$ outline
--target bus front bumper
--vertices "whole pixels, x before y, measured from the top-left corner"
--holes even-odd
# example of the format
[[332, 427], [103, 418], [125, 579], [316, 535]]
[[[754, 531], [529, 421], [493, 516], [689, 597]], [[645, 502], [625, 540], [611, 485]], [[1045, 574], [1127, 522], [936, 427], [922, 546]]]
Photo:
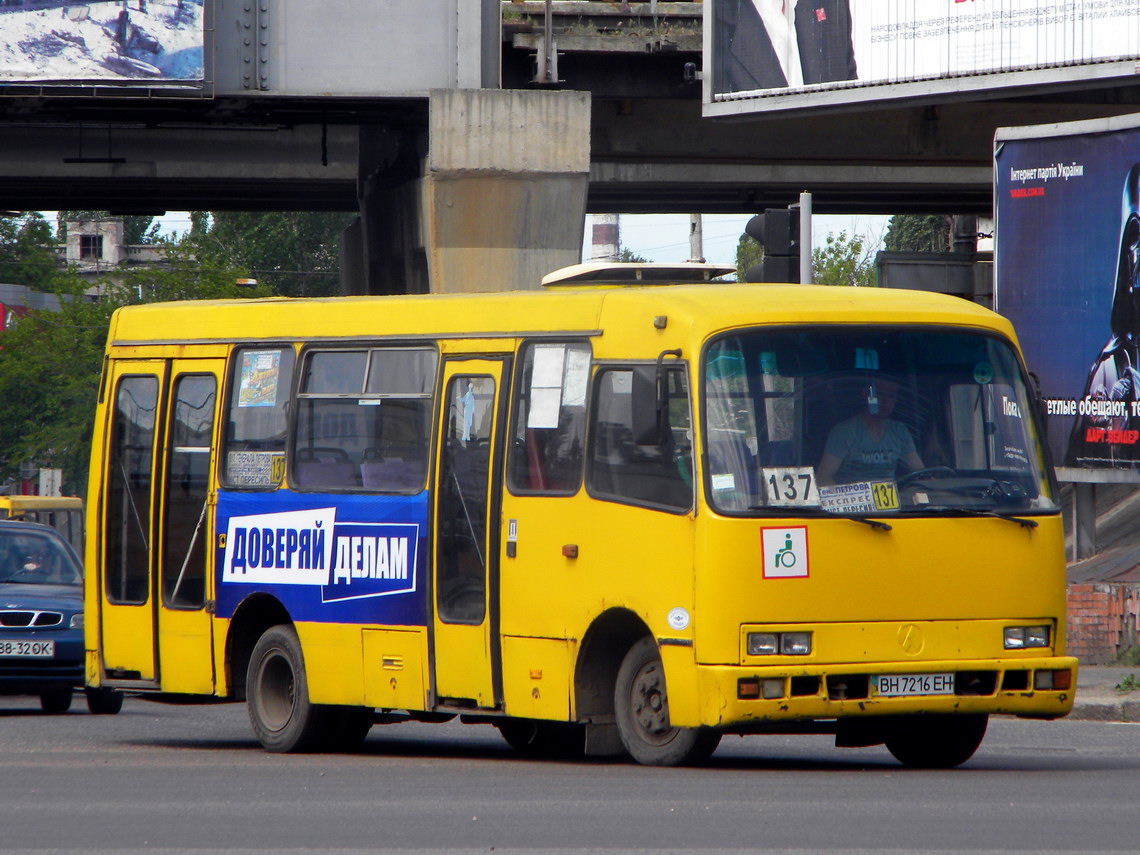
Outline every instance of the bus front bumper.
[[[767, 667], [697, 665], [700, 710], [678, 710], [673, 723], [685, 726], [701, 725], [746, 731], [750, 725], [768, 722], [818, 720], [862, 716], [934, 713], [986, 713], [1050, 719], [1064, 716], [1072, 710], [1078, 666], [1075, 657], [1043, 657], [1031, 659], [1013, 659], [895, 662]], [[699, 721], [681, 721], [696, 712]], [[671, 715], [675, 706], [670, 697]]]

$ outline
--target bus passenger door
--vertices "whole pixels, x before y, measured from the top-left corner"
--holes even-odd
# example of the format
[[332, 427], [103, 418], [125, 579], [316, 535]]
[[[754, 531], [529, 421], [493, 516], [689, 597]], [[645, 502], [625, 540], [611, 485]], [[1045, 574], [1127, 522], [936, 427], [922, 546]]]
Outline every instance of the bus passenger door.
[[111, 373], [107, 459], [103, 477], [102, 537], [100, 544], [100, 625], [102, 664], [109, 684], [145, 683], [172, 692], [213, 693], [212, 647], [207, 599], [212, 596], [210, 537], [212, 522], [206, 503], [212, 496], [209, 477], [216, 423], [218, 391], [224, 359], [114, 362]]
[[108, 682], [139, 681], [156, 685], [158, 676], [155, 626], [157, 615], [151, 581], [151, 547], [154, 530], [152, 508], [160, 394], [165, 385], [167, 362], [160, 360], [119, 361], [111, 362], [108, 390], [105, 461], [102, 479], [100, 519], [101, 532], [88, 532], [89, 539], [98, 536], [97, 566], [87, 568], [87, 573], [97, 573], [101, 592], [99, 620], [101, 663]]
[[445, 362], [435, 514], [433, 577], [434, 605], [434, 687], [438, 704], [485, 709], [501, 705], [501, 653], [499, 643], [498, 544], [501, 486], [501, 460], [505, 399], [503, 387], [508, 372], [506, 360], [454, 359]]
[[223, 359], [175, 359], [171, 364], [164, 423], [165, 440], [162, 452], [160, 517], [157, 529], [158, 647], [162, 691], [208, 695], [214, 691], [212, 632], [212, 609], [206, 606], [214, 601], [213, 544], [213, 508], [215, 497], [211, 481], [214, 441], [217, 431], [218, 402], [224, 367]]

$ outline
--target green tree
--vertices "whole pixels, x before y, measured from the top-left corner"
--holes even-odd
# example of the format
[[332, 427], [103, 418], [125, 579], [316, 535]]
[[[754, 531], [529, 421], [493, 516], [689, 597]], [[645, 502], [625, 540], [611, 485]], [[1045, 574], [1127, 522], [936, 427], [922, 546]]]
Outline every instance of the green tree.
[[83, 297], [90, 283], [75, 275], [63, 274], [54, 284], [62, 299], [60, 311], [33, 311], [0, 336], [0, 470], [0, 482], [17, 477], [21, 462], [31, 461], [40, 467], [62, 468], [65, 492], [82, 495], [85, 491], [94, 410], [109, 322], [114, 310], [124, 305], [162, 300], [260, 296], [264, 291], [251, 292], [234, 285], [240, 271], [191, 258], [184, 249], [172, 247], [173, 269], [133, 271], [113, 280], [100, 281], [104, 295], [96, 302]]
[[49, 290], [58, 273], [59, 264], [53, 247], [54, 243], [50, 223], [38, 213], [25, 213], [20, 215], [0, 216], [0, 282], [21, 285], [37, 290]]
[[241, 269], [275, 294], [291, 296], [332, 296], [340, 293], [339, 268], [340, 235], [356, 215], [348, 212], [211, 212], [209, 219], [192, 217], [191, 243], [197, 256], [223, 266]]
[[885, 250], [895, 252], [948, 252], [950, 244], [950, 218], [940, 215], [911, 215], [905, 214], [891, 216], [884, 240]]
[[57, 232], [60, 242], [66, 241], [66, 223], [71, 220], [120, 218], [124, 224], [124, 233], [123, 242], [128, 245], [151, 244], [159, 242], [159, 224], [154, 222], [155, 217], [148, 215], [114, 215], [107, 211], [58, 211], [57, 216]]
[[748, 270], [761, 263], [763, 256], [763, 249], [760, 243], [753, 238], [746, 234], [741, 234], [736, 250], [735, 260], [737, 271], [737, 279], [741, 282], [745, 281], [745, 276]]
[[812, 254], [813, 272], [816, 283], [827, 285], [842, 285], [872, 287], [876, 285], [874, 261], [869, 250], [865, 250], [865, 242], [863, 236], [848, 237], [846, 231], [841, 231], [837, 234], [829, 233], [825, 239], [824, 245], [815, 247]]
[[626, 247], [622, 247], [619, 254], [618, 261], [624, 263], [648, 263], [648, 259], [636, 254], [630, 249]]

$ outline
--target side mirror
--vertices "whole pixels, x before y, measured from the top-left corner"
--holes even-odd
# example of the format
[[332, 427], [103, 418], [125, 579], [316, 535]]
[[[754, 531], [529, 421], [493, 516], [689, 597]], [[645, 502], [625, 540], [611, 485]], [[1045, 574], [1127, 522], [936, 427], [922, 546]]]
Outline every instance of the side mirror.
[[658, 355], [655, 366], [639, 365], [633, 367], [631, 385], [632, 431], [636, 445], [649, 446], [663, 444], [668, 436], [668, 379], [663, 362], [666, 356], [681, 357], [680, 349], [664, 351]]
[[658, 382], [658, 366], [639, 365], [633, 367], [631, 395], [632, 419], [631, 424], [634, 442], [638, 445], [645, 446], [660, 445], [664, 436], [662, 413], [667, 413], [667, 402], [661, 400], [664, 392], [664, 384]]

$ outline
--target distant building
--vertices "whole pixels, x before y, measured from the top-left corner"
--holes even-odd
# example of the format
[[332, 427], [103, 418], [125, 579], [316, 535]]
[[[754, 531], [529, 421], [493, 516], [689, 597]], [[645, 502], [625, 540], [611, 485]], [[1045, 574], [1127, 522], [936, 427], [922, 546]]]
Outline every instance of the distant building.
[[114, 278], [114, 274], [126, 268], [170, 268], [165, 246], [152, 244], [124, 244], [124, 220], [114, 217], [100, 218], [69, 220], [65, 223], [66, 243], [56, 247], [57, 256], [77, 274], [93, 284], [87, 295], [96, 298], [102, 291], [94, 281], [101, 278]]

